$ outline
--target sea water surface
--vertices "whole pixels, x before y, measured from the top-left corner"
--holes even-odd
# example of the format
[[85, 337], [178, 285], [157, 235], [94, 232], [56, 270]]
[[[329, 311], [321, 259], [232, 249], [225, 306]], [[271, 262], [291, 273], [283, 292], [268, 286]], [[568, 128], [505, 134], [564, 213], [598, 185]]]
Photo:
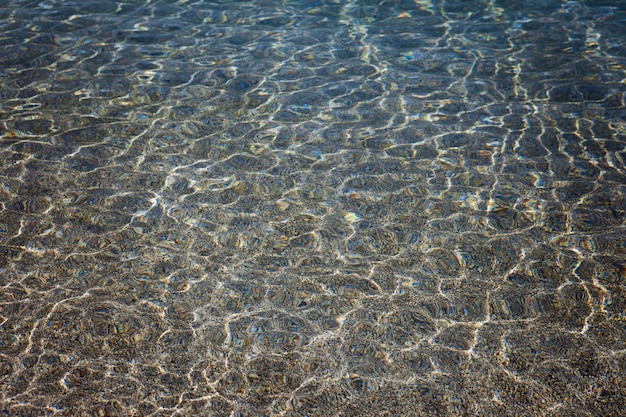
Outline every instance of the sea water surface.
[[207, 1], [203, 0], [0, 0], [0, 414], [10, 416], [623, 416], [626, 405], [626, 2], [618, 0], [374, 0]]

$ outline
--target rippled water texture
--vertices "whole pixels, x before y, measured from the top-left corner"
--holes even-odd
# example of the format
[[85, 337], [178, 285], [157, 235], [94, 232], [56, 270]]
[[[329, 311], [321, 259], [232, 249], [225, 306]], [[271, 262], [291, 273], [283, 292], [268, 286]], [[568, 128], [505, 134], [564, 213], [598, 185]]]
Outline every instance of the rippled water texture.
[[221, 1], [3, 0], [0, 15], [0, 414], [12, 416], [614, 416], [622, 416], [626, 405], [626, 2], [605, 0]]

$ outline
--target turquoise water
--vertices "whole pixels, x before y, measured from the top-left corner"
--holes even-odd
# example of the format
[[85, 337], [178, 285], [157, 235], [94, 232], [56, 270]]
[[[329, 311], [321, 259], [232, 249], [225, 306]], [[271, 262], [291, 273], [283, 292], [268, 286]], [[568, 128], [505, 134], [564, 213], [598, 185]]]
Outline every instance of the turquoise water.
[[0, 416], [621, 416], [626, 406], [626, 3], [617, 0], [535, 1], [185, 1], [0, 1]]

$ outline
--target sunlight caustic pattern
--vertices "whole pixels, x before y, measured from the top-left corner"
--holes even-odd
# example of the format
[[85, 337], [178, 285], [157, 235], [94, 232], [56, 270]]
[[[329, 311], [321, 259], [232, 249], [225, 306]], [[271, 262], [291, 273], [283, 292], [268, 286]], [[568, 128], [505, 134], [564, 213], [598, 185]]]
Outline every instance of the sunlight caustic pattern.
[[11, 0], [0, 4], [0, 411], [12, 416], [409, 416], [617, 416], [625, 408], [626, 330], [626, 120], [626, 10], [620, 1], [429, 1], [111, 1]]

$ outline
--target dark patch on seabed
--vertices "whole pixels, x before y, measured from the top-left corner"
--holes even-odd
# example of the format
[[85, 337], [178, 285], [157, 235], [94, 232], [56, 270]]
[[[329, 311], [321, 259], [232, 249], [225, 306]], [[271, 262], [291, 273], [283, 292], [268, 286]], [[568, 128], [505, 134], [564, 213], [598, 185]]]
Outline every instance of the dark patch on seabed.
[[0, 0], [0, 415], [17, 416], [605, 416], [626, 415], [626, 2], [605, 0], [219, 1]]

